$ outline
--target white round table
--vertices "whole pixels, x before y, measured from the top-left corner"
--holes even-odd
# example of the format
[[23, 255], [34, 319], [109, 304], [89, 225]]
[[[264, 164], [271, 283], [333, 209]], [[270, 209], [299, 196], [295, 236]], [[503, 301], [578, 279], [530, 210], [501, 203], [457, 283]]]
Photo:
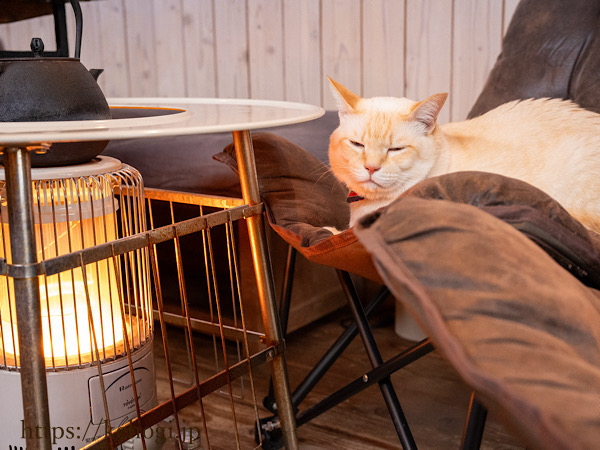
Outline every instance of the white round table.
[[280, 126], [313, 120], [323, 115], [325, 111], [321, 107], [300, 103], [258, 100], [193, 98], [113, 98], [107, 100], [112, 108], [146, 108], [154, 110], [164, 110], [165, 114], [159, 114], [153, 116], [103, 120], [40, 122], [0, 122], [0, 147], [17, 146], [56, 142], [89, 141], [147, 137], [185, 135], [248, 130]]

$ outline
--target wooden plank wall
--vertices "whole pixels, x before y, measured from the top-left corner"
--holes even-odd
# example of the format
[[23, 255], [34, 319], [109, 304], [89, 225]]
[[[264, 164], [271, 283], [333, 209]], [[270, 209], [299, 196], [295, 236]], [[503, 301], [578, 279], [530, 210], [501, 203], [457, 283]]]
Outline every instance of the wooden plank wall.
[[[514, 0], [98, 0], [83, 3], [84, 31], [82, 62], [89, 68], [105, 68], [100, 84], [108, 97], [142, 96], [259, 98], [307, 102], [334, 109], [335, 105], [326, 79], [328, 75], [365, 96], [383, 95], [404, 96], [419, 100], [437, 92], [450, 92], [449, 101], [442, 113], [441, 121], [463, 119], [476, 98], [501, 48], [501, 39], [518, 1]], [[14, 50], [26, 49], [33, 34], [42, 36], [50, 50], [53, 46], [53, 26], [51, 18], [45, 17], [0, 26], [0, 46]], [[70, 19], [70, 31], [75, 28]]]

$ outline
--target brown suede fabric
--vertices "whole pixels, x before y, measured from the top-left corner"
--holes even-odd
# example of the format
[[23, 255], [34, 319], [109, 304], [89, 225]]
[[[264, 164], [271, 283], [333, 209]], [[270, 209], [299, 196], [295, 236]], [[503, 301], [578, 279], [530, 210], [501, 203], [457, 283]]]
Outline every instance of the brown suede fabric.
[[600, 297], [599, 291], [588, 288], [556, 263], [529, 239], [506, 223], [471, 205], [407, 196], [398, 200], [382, 212], [362, 221], [354, 231], [371, 254], [386, 285], [409, 309], [415, 318], [468, 384], [473, 387], [486, 405], [497, 404], [504, 410], [510, 426], [533, 448], [596, 448], [600, 439]]
[[460, 172], [425, 180], [404, 193], [403, 197], [417, 197], [427, 199], [438, 199], [473, 205], [513, 226], [535, 242], [565, 268], [585, 283], [600, 289], [600, 236], [586, 229], [552, 198], [538, 189], [522, 181], [494, 174], [474, 172]]

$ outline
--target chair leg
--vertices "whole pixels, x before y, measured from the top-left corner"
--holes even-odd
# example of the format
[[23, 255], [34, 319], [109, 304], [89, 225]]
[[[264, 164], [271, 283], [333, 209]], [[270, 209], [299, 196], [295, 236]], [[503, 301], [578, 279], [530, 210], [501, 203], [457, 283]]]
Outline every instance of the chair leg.
[[[352, 322], [329, 348], [319, 361], [307, 375], [298, 385], [292, 393], [292, 402], [295, 408], [297, 408], [343, 352], [358, 334], [358, 328], [355, 322]], [[281, 302], [279, 308], [283, 334], [286, 333], [291, 300], [291, 296], [294, 274], [295, 262], [297, 254], [297, 250], [290, 246], [289, 249], [283, 283]], [[389, 295], [389, 291], [386, 287], [382, 287], [375, 297], [365, 308], [365, 314], [368, 317], [378, 308]], [[269, 392], [263, 401], [263, 405], [272, 412], [276, 414], [276, 407], [272, 390], [272, 385], [270, 385]]]
[[[278, 311], [281, 325], [282, 335], [284, 339], [287, 335], [287, 331], [289, 315], [291, 300], [297, 252], [298, 251], [291, 246], [288, 246], [288, 251], [281, 294], [280, 302]], [[277, 412], [272, 379], [269, 384], [269, 390], [267, 395], [263, 400], [263, 406], [273, 413]], [[294, 407], [296, 407], [298, 403], [293, 402]]]
[[[338, 274], [360, 334], [371, 363], [374, 368], [379, 367], [384, 362], [374, 339], [371, 329], [349, 273], [338, 270]], [[389, 377], [379, 381], [379, 386], [403, 448], [406, 449], [416, 449], [417, 447], [390, 379]]]
[[[361, 303], [350, 275], [346, 272], [338, 270], [338, 275], [353, 316], [354, 320], [330, 348], [302, 382], [298, 386], [292, 394], [292, 404], [296, 410], [299, 405], [359, 332], [374, 370], [380, 369], [387, 370], [375, 341], [367, 318], [389, 295], [387, 288], [383, 287], [376, 297], [364, 309]], [[381, 391], [402, 446], [405, 449], [416, 449], [417, 447], [388, 374], [377, 381]], [[283, 333], [286, 334], [291, 299], [291, 295], [297, 251], [290, 246], [288, 254], [279, 310]], [[306, 415], [300, 414], [300, 423], [305, 423], [311, 417], [315, 417], [340, 402], [344, 398], [362, 390], [361, 383], [352, 383], [308, 411]], [[403, 365], [430, 352], [434, 347], [426, 340], [410, 351], [400, 360], [407, 360]], [[264, 406], [276, 414], [276, 406], [273, 401], [273, 397], [270, 393], [263, 401]]]
[[389, 378], [390, 375], [424, 356], [434, 350], [431, 341], [427, 338], [375, 368], [329, 395], [315, 404], [297, 414], [296, 418], [298, 427], [320, 415], [344, 401], [359, 393], [384, 379]]
[[[299, 405], [317, 383], [325, 374], [333, 364], [358, 334], [358, 327], [356, 322], [352, 322], [329, 348], [312, 370], [297, 387], [292, 394], [292, 401], [295, 406]], [[368, 318], [389, 295], [389, 291], [384, 286], [376, 296], [365, 308], [365, 313]]]
[[287, 331], [293, 284], [296, 260], [297, 256], [297, 250], [290, 245], [288, 249], [288, 253], [286, 263], [282, 288], [281, 301], [279, 307], [279, 311], [282, 333], [284, 337], [287, 335]]
[[471, 398], [461, 444], [461, 449], [466, 450], [472, 450], [479, 449], [482, 441], [487, 414], [487, 409], [476, 399], [474, 391], [471, 396]]

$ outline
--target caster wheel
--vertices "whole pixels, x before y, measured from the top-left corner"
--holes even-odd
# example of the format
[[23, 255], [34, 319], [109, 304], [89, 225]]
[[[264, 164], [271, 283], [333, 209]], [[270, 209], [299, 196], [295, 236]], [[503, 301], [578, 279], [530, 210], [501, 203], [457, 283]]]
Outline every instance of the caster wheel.
[[263, 406], [269, 411], [274, 414], [277, 414], [277, 405], [275, 399], [273, 395], [268, 395], [264, 397], [263, 402]]
[[278, 417], [276, 416], [271, 416], [271, 417], [259, 419], [259, 427], [255, 427], [255, 441], [258, 445], [262, 441], [262, 448], [265, 450], [276, 450], [284, 448], [284, 443]]

